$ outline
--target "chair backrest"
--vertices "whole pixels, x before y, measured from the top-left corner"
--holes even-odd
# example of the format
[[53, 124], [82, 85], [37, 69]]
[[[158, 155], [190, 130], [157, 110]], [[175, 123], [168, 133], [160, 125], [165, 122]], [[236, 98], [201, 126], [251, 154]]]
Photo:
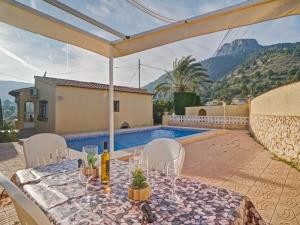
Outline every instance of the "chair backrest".
[[52, 163], [58, 162], [58, 149], [66, 149], [67, 147], [66, 142], [64, 138], [58, 135], [50, 133], [41, 133], [43, 134], [38, 134], [30, 137], [24, 142], [23, 147], [26, 163], [26, 168], [29, 168]]
[[175, 140], [166, 138], [160, 138], [152, 141], [146, 145], [145, 145], [143, 153], [143, 158], [148, 160], [150, 164], [162, 162], [168, 162], [172, 161], [175, 171], [175, 173], [179, 175], [181, 172], [184, 160], [185, 154], [185, 150], [181, 144]]
[[10, 197], [13, 202], [18, 216], [21, 224], [24, 225], [49, 225], [51, 224], [48, 218], [47, 217], [36, 204], [33, 203], [23, 192], [6, 177], [0, 172], [0, 184], [6, 191]]

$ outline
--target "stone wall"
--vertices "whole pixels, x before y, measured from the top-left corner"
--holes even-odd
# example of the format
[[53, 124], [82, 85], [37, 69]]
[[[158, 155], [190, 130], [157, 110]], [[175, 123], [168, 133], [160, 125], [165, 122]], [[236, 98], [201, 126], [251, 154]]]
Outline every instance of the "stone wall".
[[296, 82], [279, 88], [274, 89], [252, 100], [250, 108], [250, 117], [249, 128], [255, 139], [277, 156], [285, 160], [292, 162], [300, 168], [300, 94], [300, 82]]
[[250, 123], [251, 131], [256, 139], [258, 141], [273, 153], [279, 157], [288, 161], [291, 161], [300, 167], [300, 117], [292, 116], [280, 116], [258, 115], [252, 114], [250, 117]]
[[[185, 115], [199, 115], [199, 111], [202, 110], [204, 110], [206, 114], [206, 116], [223, 116], [224, 114], [224, 107], [222, 106], [195, 106], [193, 107], [185, 107]], [[249, 115], [249, 104], [244, 104], [242, 105], [226, 105], [225, 108], [225, 115], [228, 116], [233, 116], [248, 117]]]

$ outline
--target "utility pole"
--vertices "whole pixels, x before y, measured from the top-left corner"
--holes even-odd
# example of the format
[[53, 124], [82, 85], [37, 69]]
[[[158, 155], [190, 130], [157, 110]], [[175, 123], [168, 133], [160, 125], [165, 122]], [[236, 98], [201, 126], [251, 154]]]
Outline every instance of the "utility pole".
[[141, 66], [140, 59], [138, 59], [138, 70], [139, 84], [139, 90], [141, 86], [140, 85], [140, 78]]

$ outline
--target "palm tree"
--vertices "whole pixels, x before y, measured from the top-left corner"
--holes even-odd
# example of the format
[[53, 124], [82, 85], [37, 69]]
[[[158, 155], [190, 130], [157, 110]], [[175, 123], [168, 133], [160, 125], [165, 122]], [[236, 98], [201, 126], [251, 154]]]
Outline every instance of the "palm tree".
[[165, 97], [169, 94], [172, 96], [174, 92], [198, 92], [203, 84], [205, 82], [209, 82], [208, 77], [206, 73], [206, 69], [202, 65], [200, 62], [194, 62], [197, 60], [191, 56], [187, 56], [180, 59], [176, 59], [173, 63], [173, 70], [170, 74], [168, 71], [165, 82], [158, 84], [155, 88], [155, 94], [160, 95]]

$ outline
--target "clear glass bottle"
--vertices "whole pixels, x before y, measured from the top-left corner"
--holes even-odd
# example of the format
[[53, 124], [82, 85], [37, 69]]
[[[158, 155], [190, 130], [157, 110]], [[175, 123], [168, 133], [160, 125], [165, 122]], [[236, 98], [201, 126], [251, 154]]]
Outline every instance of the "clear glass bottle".
[[107, 142], [104, 142], [103, 145], [103, 150], [101, 160], [101, 182], [104, 184], [108, 184], [110, 179], [110, 157], [107, 146]]

